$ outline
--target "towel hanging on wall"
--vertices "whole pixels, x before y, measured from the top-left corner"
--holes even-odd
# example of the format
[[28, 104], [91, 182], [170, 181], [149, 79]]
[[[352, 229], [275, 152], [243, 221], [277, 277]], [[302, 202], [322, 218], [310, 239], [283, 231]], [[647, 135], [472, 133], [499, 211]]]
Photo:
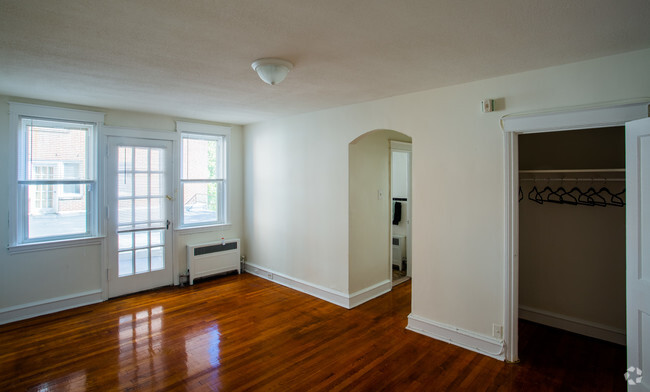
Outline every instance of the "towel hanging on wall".
[[395, 202], [394, 205], [394, 213], [392, 225], [398, 225], [401, 220], [402, 210], [402, 203], [400, 202]]

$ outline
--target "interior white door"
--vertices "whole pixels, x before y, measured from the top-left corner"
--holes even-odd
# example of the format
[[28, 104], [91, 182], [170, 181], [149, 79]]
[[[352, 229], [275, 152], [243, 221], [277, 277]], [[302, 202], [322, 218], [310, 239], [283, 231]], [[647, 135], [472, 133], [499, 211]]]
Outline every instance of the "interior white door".
[[627, 266], [626, 278], [627, 284], [627, 334], [628, 370], [626, 374], [630, 391], [650, 391], [650, 374], [642, 375], [641, 373], [644, 368], [650, 373], [650, 118], [639, 120], [626, 123], [626, 184]]
[[107, 177], [106, 195], [108, 210], [108, 289], [109, 297], [113, 297], [157, 287], [173, 284], [171, 219], [172, 213], [171, 192], [172, 186], [172, 146], [170, 141], [142, 139], [122, 137], [108, 137], [108, 156], [106, 166]]

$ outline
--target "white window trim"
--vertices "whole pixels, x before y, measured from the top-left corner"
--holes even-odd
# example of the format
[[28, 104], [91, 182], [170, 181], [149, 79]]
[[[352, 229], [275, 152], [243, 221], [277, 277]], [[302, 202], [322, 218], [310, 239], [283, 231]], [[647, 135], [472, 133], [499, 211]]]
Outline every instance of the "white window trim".
[[95, 123], [95, 130], [93, 144], [94, 149], [92, 158], [94, 162], [91, 166], [94, 171], [95, 184], [99, 185], [97, 161], [98, 157], [97, 140], [99, 133], [104, 121], [105, 113], [40, 105], [13, 102], [9, 102], [10, 126], [10, 142], [13, 147], [9, 161], [9, 169], [12, 174], [13, 178], [10, 182], [9, 213], [10, 236], [7, 248], [11, 253], [26, 251], [37, 251], [63, 247], [78, 246], [85, 246], [91, 243], [95, 243], [97, 239], [101, 239], [100, 232], [98, 201], [99, 189], [95, 190], [93, 200], [88, 201], [94, 210], [89, 235], [72, 238], [65, 236], [58, 238], [49, 238], [45, 241], [19, 242], [22, 238], [18, 231], [22, 229], [23, 219], [19, 218], [20, 207], [24, 201], [18, 197], [17, 178], [19, 164], [18, 159], [20, 146], [19, 141], [20, 134], [19, 129], [21, 117], [31, 117], [61, 121], [84, 122]]
[[226, 229], [232, 226], [230, 219], [231, 215], [230, 206], [231, 195], [230, 176], [230, 161], [231, 157], [230, 150], [230, 142], [231, 128], [226, 126], [178, 121], [176, 121], [176, 130], [179, 135], [179, 143], [176, 172], [176, 182], [178, 185], [180, 194], [181, 180], [182, 176], [181, 169], [181, 151], [182, 134], [186, 134], [213, 136], [223, 136], [225, 140], [225, 152], [226, 156], [225, 163], [225, 178], [224, 182], [226, 196], [223, 208], [225, 216], [224, 223], [217, 223], [211, 222], [203, 224], [181, 225], [180, 221], [183, 213], [182, 197], [178, 196], [175, 206], [175, 215], [178, 220], [178, 225], [174, 227], [174, 230], [187, 234], [197, 233], [219, 229]]

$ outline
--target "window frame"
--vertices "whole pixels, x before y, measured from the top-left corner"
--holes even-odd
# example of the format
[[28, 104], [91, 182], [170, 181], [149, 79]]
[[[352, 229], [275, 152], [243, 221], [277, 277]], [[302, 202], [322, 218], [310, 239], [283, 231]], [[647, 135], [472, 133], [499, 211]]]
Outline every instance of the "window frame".
[[[178, 193], [176, 207], [176, 214], [178, 222], [177, 230], [188, 230], [192, 229], [199, 230], [214, 227], [225, 227], [230, 225], [230, 195], [229, 176], [230, 140], [231, 128], [223, 126], [177, 121], [176, 123], [179, 136], [177, 175]], [[215, 183], [221, 183], [223, 188], [222, 194], [223, 196], [221, 205], [217, 207], [223, 217], [222, 221], [209, 221], [187, 224], [185, 222], [183, 192], [183, 184], [187, 181], [191, 182], [193, 179], [183, 179], [183, 140], [186, 138], [192, 138], [193, 135], [196, 139], [205, 139], [222, 138], [222, 154], [223, 176], [219, 179], [214, 179]], [[212, 180], [205, 180], [208, 182], [213, 182]]]
[[[71, 246], [81, 246], [91, 243], [96, 243], [100, 235], [98, 162], [99, 158], [98, 149], [99, 133], [104, 121], [104, 113], [47, 106], [10, 102], [10, 131], [14, 157], [10, 160], [13, 177], [10, 187], [10, 238], [8, 250], [12, 253], [35, 250], [43, 250]], [[84, 183], [88, 186], [86, 205], [86, 232], [74, 234], [56, 235], [29, 239], [27, 231], [29, 219], [29, 188], [30, 182], [25, 175], [25, 170], [32, 170], [25, 161], [26, 157], [26, 138], [24, 132], [22, 119], [29, 118], [41, 121], [52, 121], [56, 123], [79, 123], [89, 127], [86, 141], [87, 179], [71, 181], [76, 184]], [[67, 180], [61, 179], [51, 185], [61, 192]], [[57, 161], [53, 166], [61, 165], [61, 171], [63, 165]]]

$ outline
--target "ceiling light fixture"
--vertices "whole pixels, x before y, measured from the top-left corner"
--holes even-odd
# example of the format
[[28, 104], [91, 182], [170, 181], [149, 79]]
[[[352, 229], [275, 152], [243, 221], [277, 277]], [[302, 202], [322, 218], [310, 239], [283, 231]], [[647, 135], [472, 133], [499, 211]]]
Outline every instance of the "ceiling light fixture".
[[261, 79], [266, 83], [271, 85], [275, 85], [283, 81], [289, 72], [293, 67], [292, 63], [286, 60], [275, 58], [262, 58], [264, 59], [259, 59], [253, 62], [251, 66], [258, 74]]

